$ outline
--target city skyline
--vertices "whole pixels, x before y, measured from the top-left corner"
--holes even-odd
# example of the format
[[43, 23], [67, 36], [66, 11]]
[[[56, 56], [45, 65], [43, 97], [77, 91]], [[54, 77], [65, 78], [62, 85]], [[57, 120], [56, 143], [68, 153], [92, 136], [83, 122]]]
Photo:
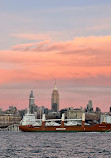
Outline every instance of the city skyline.
[[[11, 104], [8, 105], [7, 108], [4, 109], [3, 107], [3, 109], [0, 107], [1, 110], [6, 110], [10, 109], [10, 107], [18, 108], [18, 111], [19, 110], [26, 110], [26, 109], [31, 113], [33, 113], [34, 108], [38, 107], [42, 107], [47, 108], [53, 112], [57, 112], [57, 113], [63, 109], [73, 108], [76, 109], [82, 109], [87, 111], [85, 112], [92, 112], [96, 111], [97, 108], [99, 108], [101, 112], [109, 112], [111, 108], [110, 106], [109, 109], [106, 111], [101, 111], [101, 107], [96, 105], [95, 103], [94, 105], [92, 100], [87, 101], [89, 100], [87, 100], [86, 106], [85, 103], [83, 106], [79, 106], [75, 105], [74, 107], [74, 105], [70, 106], [69, 105], [62, 107], [58, 104], [60, 104], [59, 101], [60, 101], [59, 94], [56, 84], [55, 85], [54, 87], [50, 98], [51, 102], [50, 102], [51, 104], [47, 106], [45, 105], [41, 105], [37, 104], [37, 100], [36, 102], [33, 92], [33, 90], [31, 90], [29, 96], [28, 101], [28, 105], [25, 107], [19, 108], [18, 107], [17, 105]], [[93, 109], [94, 107], [94, 111]]]
[[57, 85], [60, 95], [60, 109], [67, 107], [86, 107], [88, 100], [92, 100], [94, 109], [98, 106], [103, 111], [109, 111], [109, 107], [111, 106], [111, 47], [110, 49], [111, 41], [111, 8], [111, 1], [98, 0], [94, 1], [84, 0], [80, 0], [76, 1], [72, 0], [69, 1], [65, 0], [58, 1], [42, 0], [9, 0], [11, 2], [1, 1], [0, 10], [0, 17], [1, 21], [0, 30], [0, 76], [1, 74], [0, 83], [0, 108], [7, 109], [9, 105], [16, 105], [18, 109], [27, 108], [29, 104], [28, 99], [30, 90], [34, 89], [35, 104], [50, 108], [51, 93], [53, 88], [55, 77], [57, 80]]

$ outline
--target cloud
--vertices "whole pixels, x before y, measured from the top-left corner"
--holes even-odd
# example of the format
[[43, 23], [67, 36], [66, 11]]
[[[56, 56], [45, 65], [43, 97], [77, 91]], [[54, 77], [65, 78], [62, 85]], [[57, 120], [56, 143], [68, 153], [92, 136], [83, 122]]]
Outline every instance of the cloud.
[[[44, 59], [48, 57], [46, 57], [47, 54], [49, 59], [50, 57], [48, 56], [53, 56], [52, 59], [53, 57], [52, 62], [54, 58], [60, 61], [61, 56], [63, 59], [64, 57], [64, 65], [69, 65], [72, 63], [73, 67], [74, 65], [77, 66], [104, 66], [111, 65], [111, 52], [110, 54], [111, 49], [110, 44], [111, 46], [111, 36], [91, 36], [87, 37], [81, 37], [75, 38], [71, 41], [60, 42], [56, 42], [48, 40], [43, 41], [34, 43], [31, 43], [13, 46], [12, 49], [12, 50], [21, 51], [25, 52], [32, 53], [32, 56], [34, 56], [34, 52], [36, 53], [34, 61], [36, 58], [37, 54], [40, 54], [41, 52], [46, 54]], [[69, 56], [70, 57], [65, 57], [65, 56]], [[60, 63], [63, 64], [63, 62]], [[40, 57], [42, 56], [41, 54]], [[108, 59], [107, 57], [108, 55]], [[71, 57], [71, 61], [70, 59]]]
[[12, 50], [23, 51], [33, 51], [34, 49], [34, 48], [38, 47], [39, 50], [41, 46], [42, 48], [42, 46], [47, 44], [51, 41], [47, 40], [44, 40], [46, 41], [42, 41], [37, 43], [38, 42], [34, 43], [28, 43], [24, 44], [16, 45], [12, 47]]
[[101, 44], [103, 46], [107, 45], [107, 46], [109, 45], [110, 47], [111, 41], [111, 36], [91, 36], [87, 37], [77, 37], [72, 40], [73, 41], [58, 42], [54, 42], [49, 40], [45, 40], [41, 42], [35, 43], [31, 43], [20, 45], [15, 46], [12, 48], [18, 48], [18, 50], [21, 49], [29, 50], [30, 47], [30, 50], [35, 51], [55, 51], [55, 50], [59, 52], [61, 51], [68, 50], [68, 51], [71, 50], [81, 50], [81, 51], [88, 48], [92, 49], [99, 48], [100, 48]]
[[[100, 36], [98, 37], [93, 36], [89, 37], [81, 37], [75, 38], [71, 41], [60, 42], [56, 42], [48, 40], [43, 41], [39, 42], [23, 44], [17, 45], [12, 47], [12, 50], [1, 50], [0, 53], [0, 62], [2, 63], [2, 68], [0, 69], [0, 73], [2, 77], [1, 79], [0, 77], [0, 84], [2, 84], [14, 82], [30, 82], [38, 80], [49, 80], [54, 78], [63, 79], [68, 79], [73, 80], [71, 79], [76, 79], [82, 82], [81, 79], [83, 80], [86, 85], [85, 81], [86, 79], [89, 84], [93, 83], [94, 79], [92, 81], [91, 78], [99, 79], [98, 80], [98, 84], [103, 82], [102, 78], [110, 78], [111, 76], [111, 50], [110, 46], [111, 42], [111, 36]], [[5, 66], [3, 66], [4, 62]]]

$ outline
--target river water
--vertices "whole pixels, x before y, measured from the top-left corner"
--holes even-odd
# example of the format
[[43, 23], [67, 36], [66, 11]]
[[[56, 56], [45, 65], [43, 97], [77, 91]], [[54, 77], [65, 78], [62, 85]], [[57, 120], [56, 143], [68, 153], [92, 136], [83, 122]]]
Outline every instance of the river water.
[[4, 158], [8, 157], [15, 158], [63, 158], [111, 158], [111, 133], [49, 133], [32, 133], [17, 131], [0, 131], [0, 158]]

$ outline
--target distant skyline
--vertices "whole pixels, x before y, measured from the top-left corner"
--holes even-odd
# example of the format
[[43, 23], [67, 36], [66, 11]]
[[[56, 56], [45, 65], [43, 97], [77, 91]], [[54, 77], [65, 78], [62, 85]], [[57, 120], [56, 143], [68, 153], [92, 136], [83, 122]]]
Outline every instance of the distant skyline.
[[58, 0], [54, 1], [50, 0], [15, 0], [5, 1], [0, 0], [0, 17], [1, 21], [0, 30], [0, 108], [7, 109], [9, 105], [15, 105], [18, 109], [27, 108], [28, 104], [30, 91], [33, 90], [36, 104], [39, 106], [43, 106], [51, 108], [51, 95], [56, 77], [57, 85], [60, 96], [60, 109], [68, 107], [72, 107], [76, 108], [81, 106], [85, 108], [89, 100], [92, 100], [94, 109], [98, 106], [103, 111], [109, 111], [109, 107], [111, 106], [111, 19], [111, 0], [98, 0], [94, 1], [88, 0], [69, 0], [71, 1], [63, 0]]

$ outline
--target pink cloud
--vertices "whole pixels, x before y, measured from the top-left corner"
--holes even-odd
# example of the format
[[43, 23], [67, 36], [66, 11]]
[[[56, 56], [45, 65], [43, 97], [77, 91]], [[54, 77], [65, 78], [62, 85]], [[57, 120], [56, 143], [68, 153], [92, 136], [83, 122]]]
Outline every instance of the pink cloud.
[[[0, 79], [0, 83], [13, 82], [27, 82], [33, 80], [48, 80], [53, 78], [66, 79], [84, 79], [97, 78], [98, 76], [102, 76], [106, 78], [111, 76], [111, 50], [110, 46], [111, 42], [111, 36], [101, 36], [97, 37], [91, 36], [93, 37], [83, 37], [75, 38], [75, 39], [71, 41], [61, 42], [53, 42], [48, 40], [34, 43], [30, 43], [18, 45], [12, 47], [12, 50], [6, 50], [0, 51], [0, 62], [5, 63], [6, 63], [7, 67], [1, 69], [2, 78]], [[9, 65], [13, 63], [15, 65], [9, 69]]]
[[[72, 40], [73, 41], [59, 42], [53, 42], [49, 40], [47, 40], [40, 42], [36, 43], [32, 43], [24, 44], [11, 47], [15, 49], [19, 48], [18, 49], [18, 50], [23, 49], [23, 50], [32, 51], [59, 51], [57, 52], [66, 51], [74, 51], [74, 53], [79, 51], [81, 52], [88, 49], [98, 49], [104, 46], [108, 47], [109, 50], [110, 48], [111, 40], [111, 36], [90, 36], [88, 37], [77, 37]], [[88, 53], [87, 51], [86, 53]], [[68, 56], [68, 53], [67, 54]]]
[[46, 40], [44, 41], [33, 43], [29, 43], [16, 45], [12, 47], [12, 50], [23, 51], [33, 51], [37, 46], [39, 50], [44, 44], [44, 46], [48, 44], [49, 43], [51, 42], [48, 40]]

